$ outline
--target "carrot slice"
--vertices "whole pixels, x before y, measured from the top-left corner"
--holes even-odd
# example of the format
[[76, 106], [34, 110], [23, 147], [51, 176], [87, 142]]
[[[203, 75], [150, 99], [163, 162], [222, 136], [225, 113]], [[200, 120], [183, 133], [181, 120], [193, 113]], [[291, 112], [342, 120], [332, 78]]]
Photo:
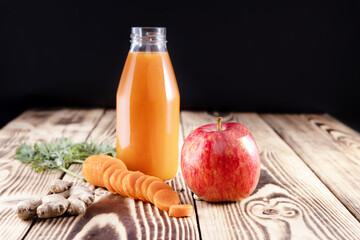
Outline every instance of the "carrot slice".
[[103, 167], [105, 162], [111, 158], [110, 156], [104, 155], [97, 155], [99, 156], [98, 158], [99, 164], [96, 164], [97, 170], [96, 169], [97, 174], [95, 178], [97, 179], [98, 185], [100, 187], [105, 187], [105, 185], [103, 179], [103, 173], [104, 175]]
[[165, 189], [163, 189], [159, 191], [154, 195], [154, 204], [160, 209], [164, 211], [169, 211], [170, 206], [172, 205], [176, 205], [180, 202], [178, 194], [173, 190]]
[[173, 190], [168, 184], [162, 181], [153, 181], [149, 186], [147, 190], [147, 197], [149, 200], [149, 201], [153, 203], [153, 198], [155, 194], [159, 191], [163, 189], [166, 189]]
[[147, 176], [149, 177], [143, 182], [141, 186], [141, 190], [143, 195], [147, 202], [148, 201], [149, 201], [147, 194], [147, 190], [150, 184], [154, 181], [162, 181], [161, 179], [156, 177], [151, 176]]
[[[96, 186], [102, 187], [106, 187], [104, 181], [103, 177], [107, 168], [116, 164], [118, 168], [127, 169], [125, 164], [119, 159], [106, 155], [94, 155], [90, 156], [84, 161], [82, 170], [85, 180], [92, 184]], [[109, 184], [108, 180], [106, 184]]]
[[117, 190], [119, 190], [116, 192], [123, 196], [127, 196], [125, 192], [124, 191], [122, 183], [124, 177], [132, 172], [130, 171], [124, 171], [122, 172], [117, 176], [116, 181]]
[[169, 216], [174, 217], [178, 217], [176, 218], [183, 217], [190, 217], [194, 215], [194, 209], [192, 205], [188, 204], [180, 204], [178, 205], [171, 205], [169, 208]]
[[142, 183], [148, 178], [148, 175], [144, 175], [142, 176], [136, 180], [135, 187], [135, 196], [139, 199], [143, 201], [147, 201], [146, 200], [142, 193], [141, 188]]
[[111, 186], [110, 179], [111, 175], [118, 169], [123, 169], [118, 167], [123, 165], [116, 163], [115, 164], [107, 168], [104, 173], [103, 177], [103, 181], [105, 186], [110, 192], [115, 193], [116, 193], [115, 189]]
[[117, 193], [119, 192], [117, 188], [116, 179], [119, 174], [124, 171], [128, 171], [127, 170], [121, 169], [116, 169], [110, 177], [110, 184], [111, 186], [115, 191]]
[[105, 155], [103, 155], [108, 157], [104, 157], [108, 159], [104, 162], [104, 163], [102, 167], [102, 173], [104, 173], [109, 167], [114, 165], [115, 164], [119, 166], [119, 168], [127, 169], [127, 168], [124, 162], [117, 158], [116, 158], [109, 156]]
[[127, 195], [132, 198], [135, 199], [137, 199], [135, 192], [135, 183], [138, 178], [144, 175], [144, 174], [139, 171], [134, 171], [136, 172], [132, 172], [124, 177], [122, 183], [123, 189], [126, 194]]

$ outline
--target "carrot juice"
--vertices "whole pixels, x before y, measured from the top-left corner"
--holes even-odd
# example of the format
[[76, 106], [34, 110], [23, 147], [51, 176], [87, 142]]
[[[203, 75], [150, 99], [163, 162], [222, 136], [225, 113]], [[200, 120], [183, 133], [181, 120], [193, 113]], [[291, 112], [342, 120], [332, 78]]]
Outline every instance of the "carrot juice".
[[118, 88], [116, 100], [116, 134], [117, 142], [116, 147], [117, 157], [125, 162], [129, 170], [138, 170], [146, 174], [156, 176], [164, 180], [172, 179], [176, 174], [178, 167], [178, 151], [179, 115], [180, 98], [176, 80], [169, 55], [166, 49], [165, 32], [165, 28], [132, 28], [132, 42], [123, 71]]

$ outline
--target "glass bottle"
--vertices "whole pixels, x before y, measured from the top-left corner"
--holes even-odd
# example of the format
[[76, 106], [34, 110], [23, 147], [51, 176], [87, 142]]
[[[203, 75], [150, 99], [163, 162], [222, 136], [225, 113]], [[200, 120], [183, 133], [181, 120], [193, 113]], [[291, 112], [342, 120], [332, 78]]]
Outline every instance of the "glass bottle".
[[122, 74], [119, 85], [116, 98], [116, 138], [117, 142], [116, 146], [117, 158], [123, 160], [130, 170], [137, 170], [149, 175], [155, 176], [165, 180], [173, 179], [176, 174], [178, 167], [178, 145], [179, 123], [180, 99], [177, 83], [167, 49], [166, 42], [166, 28], [142, 27], [133, 27], [131, 30], [131, 43], [130, 48]]

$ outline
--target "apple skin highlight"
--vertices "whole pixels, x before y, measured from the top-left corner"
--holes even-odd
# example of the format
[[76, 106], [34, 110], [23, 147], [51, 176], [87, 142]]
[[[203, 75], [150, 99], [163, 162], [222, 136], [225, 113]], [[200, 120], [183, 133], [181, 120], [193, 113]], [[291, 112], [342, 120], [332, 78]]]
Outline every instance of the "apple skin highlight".
[[246, 127], [238, 123], [230, 122], [232, 123], [220, 123], [221, 131], [217, 131], [218, 124], [213, 124], [205, 125], [194, 130], [186, 139], [182, 148], [181, 155], [181, 168], [184, 179], [189, 188], [200, 198], [206, 201], [212, 202], [233, 201], [238, 201], [247, 197], [253, 192], [256, 187], [259, 180], [260, 172], [260, 158], [257, 146], [251, 134]]

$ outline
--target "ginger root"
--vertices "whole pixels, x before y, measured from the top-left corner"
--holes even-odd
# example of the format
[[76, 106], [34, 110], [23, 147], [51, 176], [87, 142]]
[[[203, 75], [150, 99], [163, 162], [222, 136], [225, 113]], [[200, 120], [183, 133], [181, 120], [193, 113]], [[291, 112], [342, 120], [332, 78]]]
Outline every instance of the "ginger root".
[[53, 180], [50, 186], [50, 191], [53, 193], [58, 193], [63, 192], [73, 185], [73, 182], [68, 182], [60, 179], [56, 179], [54, 180]]
[[83, 214], [86, 210], [87, 206], [93, 203], [95, 197], [95, 193], [91, 190], [79, 182], [69, 182], [57, 179], [52, 182], [50, 186], [50, 190], [52, 194], [32, 199], [21, 201], [17, 206], [16, 212], [19, 218], [24, 220], [29, 219], [35, 217], [44, 218], [48, 218], [60, 216], [66, 212], [71, 215], [76, 215]]
[[50, 194], [52, 195], [48, 195], [41, 198], [42, 202], [42, 203], [37, 209], [37, 216], [40, 218], [47, 218], [56, 217], [61, 215], [64, 214], [67, 209], [69, 205], [69, 201], [65, 198], [59, 194]]
[[25, 200], [21, 202], [17, 205], [17, 209], [16, 212], [19, 218], [25, 220], [25, 219], [29, 219], [37, 215], [37, 209], [42, 203], [42, 202], [41, 198], [35, 198], [33, 199]]

